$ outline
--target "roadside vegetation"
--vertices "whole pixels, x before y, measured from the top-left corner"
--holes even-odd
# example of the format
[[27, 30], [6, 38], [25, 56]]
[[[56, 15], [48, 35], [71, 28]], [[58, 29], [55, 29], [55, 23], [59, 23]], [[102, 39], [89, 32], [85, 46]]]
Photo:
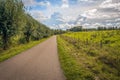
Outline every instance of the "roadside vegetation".
[[0, 57], [0, 62], [1, 62], [14, 56], [26, 50], [31, 48], [40, 43], [46, 40], [48, 38], [43, 38], [45, 39], [42, 39], [38, 41], [32, 41], [28, 43], [19, 45], [12, 47], [7, 50], [1, 52]]
[[74, 46], [70, 44], [59, 36], [58, 37], [58, 47], [59, 57], [61, 64], [61, 66], [63, 70], [65, 77], [66, 75], [67, 80], [93, 80], [93, 76], [92, 76], [91, 72], [90, 72], [85, 69], [83, 68], [85, 67], [80, 66], [79, 62], [75, 59], [77, 58], [74, 58], [73, 53], [77, 52], [76, 51], [75, 47]]
[[60, 58], [61, 64], [64, 71], [64, 73], [67, 78], [67, 80], [119, 80], [120, 78], [120, 30], [108, 30], [106, 31], [90, 31], [84, 32], [70, 32], [63, 34], [59, 36], [58, 37], [58, 47]]
[[45, 25], [41, 23], [36, 20], [29, 14], [29, 10], [26, 8], [25, 7], [22, 1], [23, 0], [0, 0], [0, 62], [4, 60], [10, 58], [8, 57], [14, 56], [14, 55], [19, 53], [35, 45], [40, 42], [42, 42], [40, 41], [44, 38], [50, 37], [49, 36], [53, 35], [53, 30], [50, 29]]

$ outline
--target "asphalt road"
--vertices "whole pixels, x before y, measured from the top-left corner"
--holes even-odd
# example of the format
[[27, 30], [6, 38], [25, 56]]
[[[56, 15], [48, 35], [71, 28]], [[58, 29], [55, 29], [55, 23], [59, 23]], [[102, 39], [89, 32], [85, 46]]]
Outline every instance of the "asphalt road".
[[38, 45], [26, 51], [11, 58], [1, 63], [0, 64], [0, 80], [65, 80], [65, 78], [61, 69], [58, 57], [57, 49], [56, 36], [54, 36], [52, 37]]

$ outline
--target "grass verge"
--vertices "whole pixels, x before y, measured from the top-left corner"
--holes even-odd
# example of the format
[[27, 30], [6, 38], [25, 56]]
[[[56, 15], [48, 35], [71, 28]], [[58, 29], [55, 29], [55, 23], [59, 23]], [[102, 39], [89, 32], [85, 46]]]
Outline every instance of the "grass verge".
[[4, 61], [22, 52], [33, 47], [34, 46], [46, 40], [48, 38], [43, 38], [45, 39], [42, 39], [38, 41], [32, 41], [29, 43], [19, 45], [11, 48], [1, 53], [0, 54], [0, 62]]
[[[64, 73], [67, 78], [67, 80], [120, 80], [120, 70], [119, 66], [120, 66], [119, 48], [120, 48], [119, 45], [113, 46], [111, 47], [107, 45], [104, 44], [104, 46], [100, 47], [99, 44], [91, 42], [91, 45], [90, 42], [88, 44], [88, 39], [86, 42], [79, 39], [77, 39], [73, 37], [67, 37], [71, 35], [65, 36], [63, 36], [64, 34], [60, 36], [58, 36], [58, 52], [59, 50], [60, 59]], [[83, 34], [78, 33], [81, 35]], [[74, 34], [73, 32], [72, 36]], [[117, 42], [116, 40], [115, 43]], [[111, 42], [110, 46], [111, 44], [112, 44]], [[82, 40], [82, 37], [81, 38]]]
[[80, 65], [78, 61], [73, 57], [71, 53], [73, 50], [73, 46], [68, 43], [64, 40], [58, 36], [57, 38], [58, 46], [59, 57], [61, 65], [62, 68], [65, 76], [66, 76], [67, 80], [94, 80], [94, 77], [92, 75], [92, 73], [91, 73], [82, 67]]

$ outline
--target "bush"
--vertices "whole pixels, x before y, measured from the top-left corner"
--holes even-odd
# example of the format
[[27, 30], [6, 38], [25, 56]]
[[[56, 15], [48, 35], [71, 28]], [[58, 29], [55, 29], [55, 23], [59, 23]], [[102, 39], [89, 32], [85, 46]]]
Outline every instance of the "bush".
[[95, 50], [91, 50], [86, 53], [91, 56], [96, 56], [97, 54]]
[[26, 39], [24, 38], [20, 38], [19, 41], [20, 44], [25, 44], [26, 43]]

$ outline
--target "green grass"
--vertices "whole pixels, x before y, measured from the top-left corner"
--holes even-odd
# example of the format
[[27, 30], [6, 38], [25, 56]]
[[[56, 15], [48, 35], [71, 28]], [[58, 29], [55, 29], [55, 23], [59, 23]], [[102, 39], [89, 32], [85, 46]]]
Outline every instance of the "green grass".
[[[120, 78], [120, 31], [93, 31], [91, 32], [78, 32], [72, 33], [72, 32], [64, 34], [58, 37], [58, 47], [60, 58], [61, 64], [63, 65], [62, 67], [66, 76], [68, 79], [69, 80], [119, 80]], [[67, 63], [71, 64], [73, 64], [69, 66]], [[68, 68], [68, 71], [64, 69]], [[70, 55], [69, 56], [69, 57], [66, 56]], [[75, 64], [72, 63], [74, 62]], [[73, 67], [72, 69], [70, 68]], [[77, 78], [76, 76], [77, 74]], [[75, 61], [72, 61], [73, 60]]]
[[95, 78], [93, 77], [91, 72], [87, 71], [87, 69], [84, 69], [75, 58], [72, 54], [73, 51], [74, 53], [74, 46], [71, 45], [64, 40], [58, 36], [58, 40], [57, 38], [58, 42], [58, 47], [59, 57], [61, 64], [61, 66], [64, 72], [65, 77], [66, 75], [67, 80], [92, 80]]
[[[110, 46], [120, 46], [120, 30], [114, 30], [112, 31], [98, 31], [84, 32], [73, 32], [75, 33], [72, 32], [64, 34], [64, 36], [68, 36], [73, 38], [78, 39], [82, 41], [84, 41], [88, 40], [90, 42], [95, 43], [99, 43], [102, 39], [102, 42], [109, 45]], [[108, 44], [109, 43], [111, 44]]]
[[23, 44], [17, 45], [19, 46], [12, 47], [9, 49], [1, 52], [0, 55], [0, 62], [1, 62], [10, 58], [26, 50], [31, 48], [36, 45], [46, 40], [48, 38], [43, 38], [45, 39], [42, 39], [38, 41], [32, 41], [29, 43]]

